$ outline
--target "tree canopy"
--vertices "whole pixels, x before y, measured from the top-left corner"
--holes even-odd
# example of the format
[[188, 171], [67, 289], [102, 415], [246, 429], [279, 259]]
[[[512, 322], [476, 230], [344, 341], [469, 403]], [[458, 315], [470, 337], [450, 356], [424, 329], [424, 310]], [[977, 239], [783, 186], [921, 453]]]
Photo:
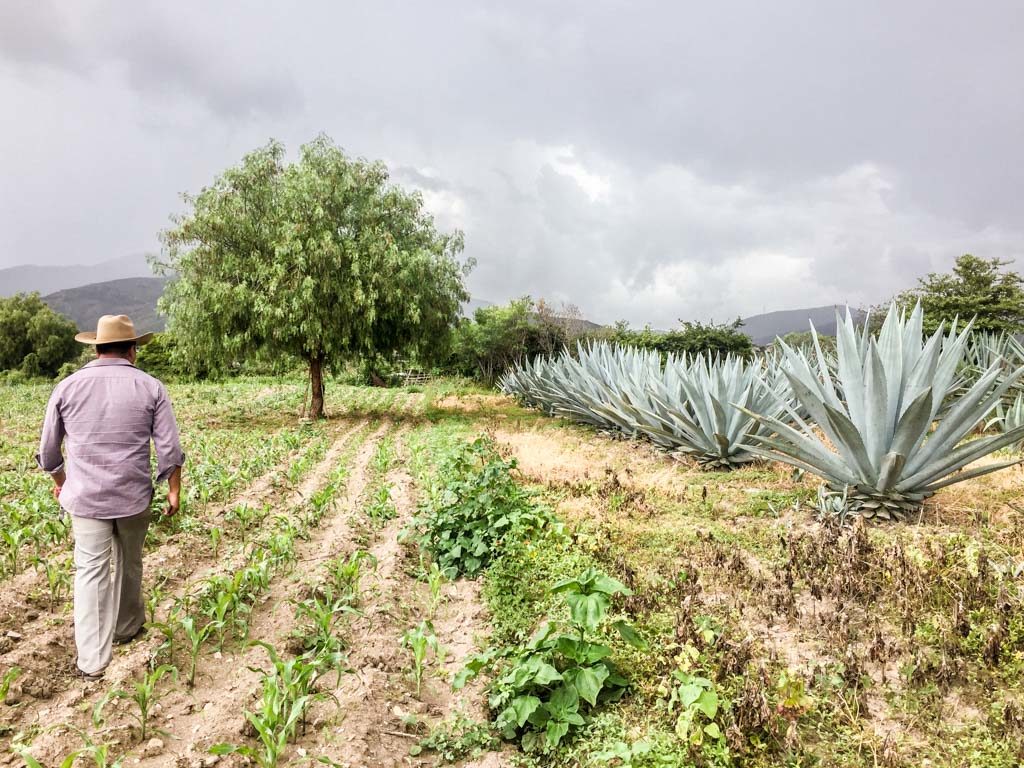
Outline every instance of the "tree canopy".
[[968, 254], [958, 257], [951, 273], [931, 273], [920, 279], [917, 287], [900, 294], [897, 298], [899, 305], [909, 308], [919, 300], [924, 311], [924, 329], [929, 335], [943, 322], [948, 323], [958, 316], [962, 322], [975, 317], [975, 329], [980, 331], [1018, 333], [1024, 330], [1024, 281], [1019, 273], [1011, 270], [1001, 271], [1012, 262], [995, 258], [987, 260]]
[[297, 162], [286, 163], [284, 146], [275, 140], [249, 154], [196, 195], [184, 195], [189, 211], [172, 219], [174, 226], [162, 234], [167, 259], [157, 266], [176, 276], [159, 302], [186, 360], [220, 369], [261, 351], [294, 355], [309, 365], [312, 416], [323, 417], [323, 371], [351, 360], [403, 352], [427, 360], [443, 352], [449, 329], [457, 320], [461, 303], [468, 299], [462, 280], [471, 265], [458, 262], [463, 243], [462, 232], [439, 233], [420, 196], [390, 183], [384, 163], [350, 158], [325, 135], [302, 147]]
[[649, 326], [640, 331], [631, 330], [625, 321], [618, 321], [610, 339], [617, 343], [658, 350], [664, 354], [689, 355], [705, 353], [711, 355], [735, 354], [747, 358], [753, 354], [754, 349], [752, 339], [738, 329], [742, 326], [742, 321], [738, 319], [730, 324], [721, 324], [680, 321], [682, 328], [665, 332], [654, 331]]
[[55, 376], [62, 364], [76, 357], [81, 349], [74, 339], [76, 328], [74, 323], [55, 312], [43, 302], [38, 293], [29, 293], [0, 299], [0, 370], [17, 370], [28, 376]]
[[538, 355], [551, 355], [585, 337], [587, 329], [579, 309], [572, 304], [564, 304], [559, 307], [543, 299], [533, 300], [529, 295], [510, 301], [507, 305], [476, 308], [472, 319], [463, 319], [454, 333], [447, 368], [463, 375], [474, 376], [490, 385], [514, 363], [532, 359]]

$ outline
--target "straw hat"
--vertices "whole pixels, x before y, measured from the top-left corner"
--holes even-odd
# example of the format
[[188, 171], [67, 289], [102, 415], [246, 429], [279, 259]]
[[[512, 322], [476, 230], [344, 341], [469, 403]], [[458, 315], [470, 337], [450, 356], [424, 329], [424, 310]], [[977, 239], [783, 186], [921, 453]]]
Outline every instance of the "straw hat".
[[132, 322], [128, 315], [104, 315], [98, 320], [96, 332], [83, 332], [76, 335], [74, 339], [80, 343], [94, 345], [123, 342], [134, 342], [138, 345], [144, 345], [152, 339], [153, 333], [137, 335]]

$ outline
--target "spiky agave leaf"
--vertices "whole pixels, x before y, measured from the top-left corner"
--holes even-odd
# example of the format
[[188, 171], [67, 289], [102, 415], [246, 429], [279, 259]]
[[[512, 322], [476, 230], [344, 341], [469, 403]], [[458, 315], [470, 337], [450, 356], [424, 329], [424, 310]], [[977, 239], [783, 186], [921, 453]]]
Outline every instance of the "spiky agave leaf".
[[[810, 422], [791, 410], [794, 426], [770, 415], [747, 412], [777, 434], [754, 434], [749, 451], [796, 466], [823, 477], [833, 489], [850, 488], [850, 507], [864, 516], [902, 519], [941, 487], [1018, 463], [1012, 460], [959, 472], [968, 464], [1024, 437], [1024, 429], [961, 443], [996, 407], [1005, 391], [1024, 376], [1024, 366], [1006, 374], [996, 364], [965, 390], [957, 392], [960, 382], [957, 374], [970, 333], [970, 324], [958, 333], [954, 325], [947, 335], [942, 327], [925, 341], [922, 332], [923, 314], [919, 305], [907, 316], [893, 305], [876, 339], [865, 328], [857, 329], [849, 312], [837, 325], [838, 362], [835, 373], [787, 347], [785, 374], [799, 403], [810, 415]], [[815, 433], [812, 423], [819, 428], [834, 450]]]

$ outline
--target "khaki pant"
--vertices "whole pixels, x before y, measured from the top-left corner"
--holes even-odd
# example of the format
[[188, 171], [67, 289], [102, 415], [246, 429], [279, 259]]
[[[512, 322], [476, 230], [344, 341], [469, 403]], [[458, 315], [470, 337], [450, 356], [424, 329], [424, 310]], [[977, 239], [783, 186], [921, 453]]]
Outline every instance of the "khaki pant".
[[78, 668], [89, 675], [103, 671], [111, 661], [113, 640], [130, 638], [141, 628], [145, 620], [145, 607], [142, 592], [142, 562], [143, 546], [151, 515], [149, 511], [133, 517], [101, 520], [71, 516], [75, 545], [74, 625], [78, 657]]

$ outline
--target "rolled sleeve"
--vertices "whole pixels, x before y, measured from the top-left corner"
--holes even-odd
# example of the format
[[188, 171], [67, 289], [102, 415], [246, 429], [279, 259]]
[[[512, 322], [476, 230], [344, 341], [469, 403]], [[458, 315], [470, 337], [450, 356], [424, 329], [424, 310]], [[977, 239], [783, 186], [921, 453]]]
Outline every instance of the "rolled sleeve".
[[157, 482], [164, 481], [171, 475], [175, 468], [183, 466], [185, 458], [180, 442], [179, 432], [171, 403], [165, 387], [161, 385], [160, 390], [154, 411], [152, 437], [157, 459]]
[[47, 406], [42, 429], [39, 448], [36, 458], [38, 466], [43, 470], [51, 474], [59, 473], [64, 467], [64, 458], [61, 450], [61, 446], [65, 436], [65, 427], [60, 411], [60, 398], [59, 391], [55, 391], [51, 396]]

